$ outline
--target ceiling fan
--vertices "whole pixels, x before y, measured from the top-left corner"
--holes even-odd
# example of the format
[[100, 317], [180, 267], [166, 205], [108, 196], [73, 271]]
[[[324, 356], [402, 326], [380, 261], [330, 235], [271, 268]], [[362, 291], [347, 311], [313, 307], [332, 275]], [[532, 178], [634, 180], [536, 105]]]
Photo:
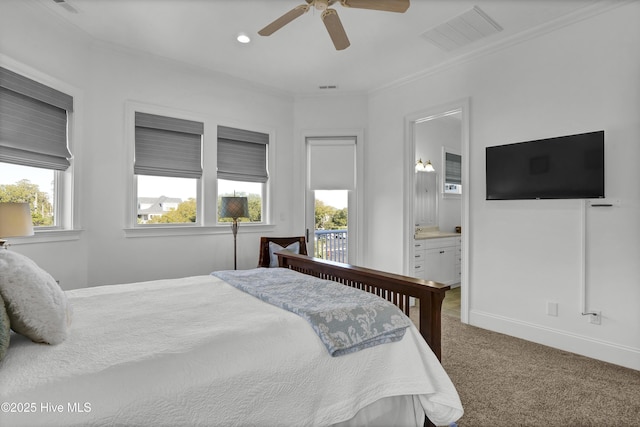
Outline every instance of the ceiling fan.
[[410, 0], [305, 0], [307, 4], [303, 4], [296, 7], [275, 20], [257, 32], [262, 36], [269, 36], [284, 26], [305, 13], [313, 6], [318, 10], [322, 11], [321, 18], [331, 38], [336, 50], [343, 50], [351, 45], [336, 10], [329, 7], [338, 2], [345, 7], [403, 13], [410, 6]]

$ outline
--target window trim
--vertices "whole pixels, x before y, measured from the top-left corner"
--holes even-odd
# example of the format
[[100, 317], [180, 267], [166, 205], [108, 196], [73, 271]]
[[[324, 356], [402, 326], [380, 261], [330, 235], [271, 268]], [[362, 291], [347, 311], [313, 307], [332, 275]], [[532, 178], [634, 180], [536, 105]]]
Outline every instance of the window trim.
[[125, 101], [125, 134], [126, 152], [127, 184], [125, 210], [125, 229], [143, 229], [147, 228], [162, 229], [202, 226], [204, 224], [202, 215], [203, 211], [203, 176], [197, 179], [197, 200], [196, 211], [197, 221], [193, 224], [137, 224], [137, 175], [134, 170], [135, 154], [135, 138], [136, 112], [156, 115], [198, 122], [205, 124], [202, 137], [201, 156], [201, 162], [203, 162], [204, 152], [204, 146], [206, 142], [206, 121], [202, 116], [192, 112], [133, 101]]
[[[125, 238], [161, 237], [170, 236], [191, 236], [214, 235], [226, 235], [230, 233], [231, 223], [221, 223], [216, 225], [199, 226], [186, 224], [184, 225], [153, 225], [149, 227], [141, 228], [124, 228]], [[240, 226], [245, 232], [258, 233], [271, 232], [275, 229], [275, 225], [269, 224], [243, 222]]]
[[67, 113], [67, 146], [72, 155], [69, 168], [65, 171], [54, 171], [56, 192], [55, 197], [55, 226], [34, 228], [34, 236], [12, 239], [12, 244], [24, 244], [75, 240], [79, 239], [82, 230], [81, 223], [80, 206], [74, 201], [78, 200], [79, 187], [78, 183], [82, 182], [81, 171], [75, 166], [82, 157], [82, 146], [75, 141], [80, 140], [81, 130], [80, 124], [83, 120], [84, 97], [82, 91], [78, 88], [0, 53], [0, 66], [73, 97], [74, 110]]
[[274, 185], [277, 177], [276, 166], [276, 150], [277, 144], [276, 133], [273, 129], [236, 122], [217, 122], [213, 128], [215, 131], [214, 139], [215, 143], [213, 150], [215, 154], [215, 163], [213, 163], [215, 172], [213, 179], [215, 180], [215, 204], [212, 219], [212, 223], [219, 227], [224, 227], [228, 226], [229, 222], [219, 222], [217, 214], [218, 209], [217, 200], [219, 195], [218, 188], [218, 179], [230, 180], [226, 178], [218, 178], [217, 173], [217, 155], [218, 127], [232, 128], [252, 132], [262, 133], [268, 135], [268, 143], [266, 144], [266, 166], [267, 180], [262, 183], [262, 221], [253, 223], [245, 222], [241, 222], [242, 226], [251, 226], [255, 227], [266, 226], [274, 226], [272, 211], [272, 196]]

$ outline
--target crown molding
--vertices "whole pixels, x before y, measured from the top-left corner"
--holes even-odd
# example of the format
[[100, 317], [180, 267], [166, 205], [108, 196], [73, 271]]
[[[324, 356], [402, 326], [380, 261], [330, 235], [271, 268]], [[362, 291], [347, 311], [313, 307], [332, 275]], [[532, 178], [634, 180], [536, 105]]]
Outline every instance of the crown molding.
[[401, 87], [408, 84], [445, 71], [462, 64], [467, 63], [503, 50], [588, 19], [616, 8], [633, 2], [635, 0], [598, 0], [597, 2], [549, 22], [544, 23], [481, 48], [469, 52], [419, 72], [409, 75], [373, 89], [368, 92], [369, 96], [374, 96], [385, 91]]

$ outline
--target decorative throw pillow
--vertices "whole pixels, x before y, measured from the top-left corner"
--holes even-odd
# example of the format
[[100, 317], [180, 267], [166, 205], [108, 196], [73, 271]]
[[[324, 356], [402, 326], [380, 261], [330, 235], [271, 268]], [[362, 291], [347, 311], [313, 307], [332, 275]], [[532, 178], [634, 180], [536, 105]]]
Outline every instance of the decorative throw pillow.
[[283, 250], [283, 249], [294, 253], [299, 255], [300, 246], [299, 242], [295, 242], [289, 245], [285, 248], [273, 242], [269, 242], [270, 263], [269, 267], [279, 267], [278, 258], [276, 254], [274, 253]]
[[50, 274], [43, 270], [31, 259], [18, 253], [5, 249], [0, 249], [0, 294], [5, 302], [6, 310], [10, 319], [11, 327], [14, 331], [27, 337], [36, 342], [55, 344], [61, 343], [66, 339], [70, 322], [71, 309], [65, 294]]
[[10, 343], [10, 323], [8, 315], [6, 311], [4, 301], [0, 296], [0, 361], [4, 358]]

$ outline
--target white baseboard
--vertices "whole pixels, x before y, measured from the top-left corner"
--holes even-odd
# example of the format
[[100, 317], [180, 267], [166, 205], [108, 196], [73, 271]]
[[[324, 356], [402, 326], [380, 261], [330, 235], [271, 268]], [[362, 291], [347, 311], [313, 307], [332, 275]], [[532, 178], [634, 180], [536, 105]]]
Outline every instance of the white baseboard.
[[636, 370], [640, 370], [640, 349], [621, 345], [592, 338], [523, 321], [476, 310], [471, 310], [469, 317], [469, 324], [475, 326], [559, 349]]

